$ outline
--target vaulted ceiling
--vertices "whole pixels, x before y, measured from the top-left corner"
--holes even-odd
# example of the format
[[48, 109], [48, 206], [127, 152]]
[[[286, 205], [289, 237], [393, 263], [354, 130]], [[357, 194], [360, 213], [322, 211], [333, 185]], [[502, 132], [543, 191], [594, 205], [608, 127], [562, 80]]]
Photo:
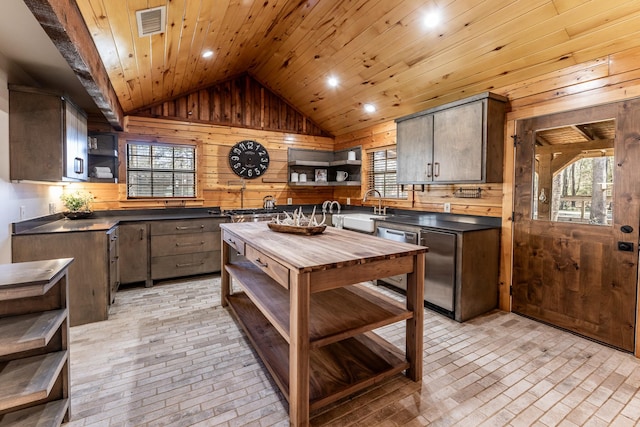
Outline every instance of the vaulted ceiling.
[[[640, 45], [640, 1], [634, 0], [300, 0], [76, 0], [122, 110], [128, 113], [247, 72], [333, 135], [339, 135], [467, 96], [513, 84], [539, 75]], [[165, 33], [139, 37], [135, 14], [138, 10], [164, 5], [167, 9], [167, 26]], [[437, 11], [442, 19], [434, 28], [425, 24], [425, 15]], [[339, 81], [337, 87], [330, 87], [326, 81], [333, 76]], [[376, 112], [364, 112], [364, 104], [374, 104]], [[56, 3], [52, 0], [24, 0], [28, 2]], [[201, 56], [208, 49], [214, 53], [209, 59]]]

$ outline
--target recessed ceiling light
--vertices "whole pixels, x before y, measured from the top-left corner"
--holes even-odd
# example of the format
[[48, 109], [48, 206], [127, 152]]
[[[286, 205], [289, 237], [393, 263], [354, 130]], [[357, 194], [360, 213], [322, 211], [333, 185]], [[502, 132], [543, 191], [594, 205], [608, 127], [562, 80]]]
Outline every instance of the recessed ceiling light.
[[376, 107], [372, 104], [364, 104], [364, 106], [363, 107], [366, 112], [371, 113], [375, 112], [376, 111]]
[[428, 28], [433, 28], [437, 26], [440, 22], [441, 20], [441, 16], [439, 12], [437, 11], [433, 11], [426, 14], [423, 21], [425, 26]]
[[328, 78], [327, 83], [332, 87], [337, 87], [339, 82], [337, 78], [333, 76], [332, 76]]
[[212, 57], [214, 53], [210, 50], [207, 50], [203, 52], [202, 55], [203, 58], [207, 58]]

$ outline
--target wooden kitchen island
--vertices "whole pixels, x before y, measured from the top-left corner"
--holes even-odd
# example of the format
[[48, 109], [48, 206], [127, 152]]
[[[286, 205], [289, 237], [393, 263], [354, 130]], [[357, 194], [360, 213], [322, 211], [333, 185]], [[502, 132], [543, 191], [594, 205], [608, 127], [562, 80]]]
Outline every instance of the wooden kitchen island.
[[[406, 370], [406, 375], [414, 381], [422, 381], [423, 323], [423, 288], [425, 247], [391, 241], [346, 230], [329, 227], [321, 234], [310, 236], [272, 232], [264, 222], [222, 224], [222, 305], [230, 307], [278, 386], [289, 402], [290, 424], [297, 426], [308, 425], [310, 412]], [[359, 283], [408, 272], [406, 307]], [[375, 334], [372, 330], [400, 321], [406, 321], [406, 348], [404, 353]]]

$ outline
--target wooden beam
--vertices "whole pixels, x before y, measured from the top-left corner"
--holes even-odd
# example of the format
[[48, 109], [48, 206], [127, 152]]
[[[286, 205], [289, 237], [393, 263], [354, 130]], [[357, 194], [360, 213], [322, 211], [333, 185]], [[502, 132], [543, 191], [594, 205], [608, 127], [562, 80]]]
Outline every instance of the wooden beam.
[[575, 143], [548, 145], [536, 147], [536, 154], [549, 154], [579, 151], [600, 150], [614, 148], [614, 139], [599, 139], [595, 141]]
[[123, 111], [107, 74], [106, 70], [79, 10], [75, 2], [56, 0], [23, 0], [62, 55], [103, 114], [107, 121], [117, 130], [123, 130]]

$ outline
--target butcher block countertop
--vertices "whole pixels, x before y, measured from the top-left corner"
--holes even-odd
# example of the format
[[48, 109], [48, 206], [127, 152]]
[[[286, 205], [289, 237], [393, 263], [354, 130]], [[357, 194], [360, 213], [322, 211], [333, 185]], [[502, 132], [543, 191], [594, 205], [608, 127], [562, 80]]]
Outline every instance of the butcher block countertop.
[[337, 268], [405, 256], [414, 255], [427, 252], [427, 247], [382, 239], [374, 236], [347, 230], [327, 227], [322, 234], [308, 236], [278, 232], [270, 230], [265, 222], [256, 222], [252, 223], [223, 223], [220, 227], [237, 235], [265, 254], [277, 259], [291, 270], [296, 270], [301, 273]]
[[[327, 227], [322, 234], [308, 236], [274, 231], [265, 222], [221, 224], [223, 242], [221, 287], [222, 305], [227, 306], [235, 316], [285, 398], [289, 401], [290, 426], [309, 426], [309, 413], [402, 372], [411, 380], [418, 382], [422, 379], [424, 254], [427, 247], [391, 241], [347, 230]], [[363, 282], [407, 272], [407, 290], [404, 304], [389, 298], [374, 289], [367, 288]], [[375, 329], [398, 322], [405, 323], [405, 352], [375, 334]], [[234, 253], [245, 256], [234, 259], [229, 254]], [[232, 278], [237, 286], [233, 289], [231, 285]]]

